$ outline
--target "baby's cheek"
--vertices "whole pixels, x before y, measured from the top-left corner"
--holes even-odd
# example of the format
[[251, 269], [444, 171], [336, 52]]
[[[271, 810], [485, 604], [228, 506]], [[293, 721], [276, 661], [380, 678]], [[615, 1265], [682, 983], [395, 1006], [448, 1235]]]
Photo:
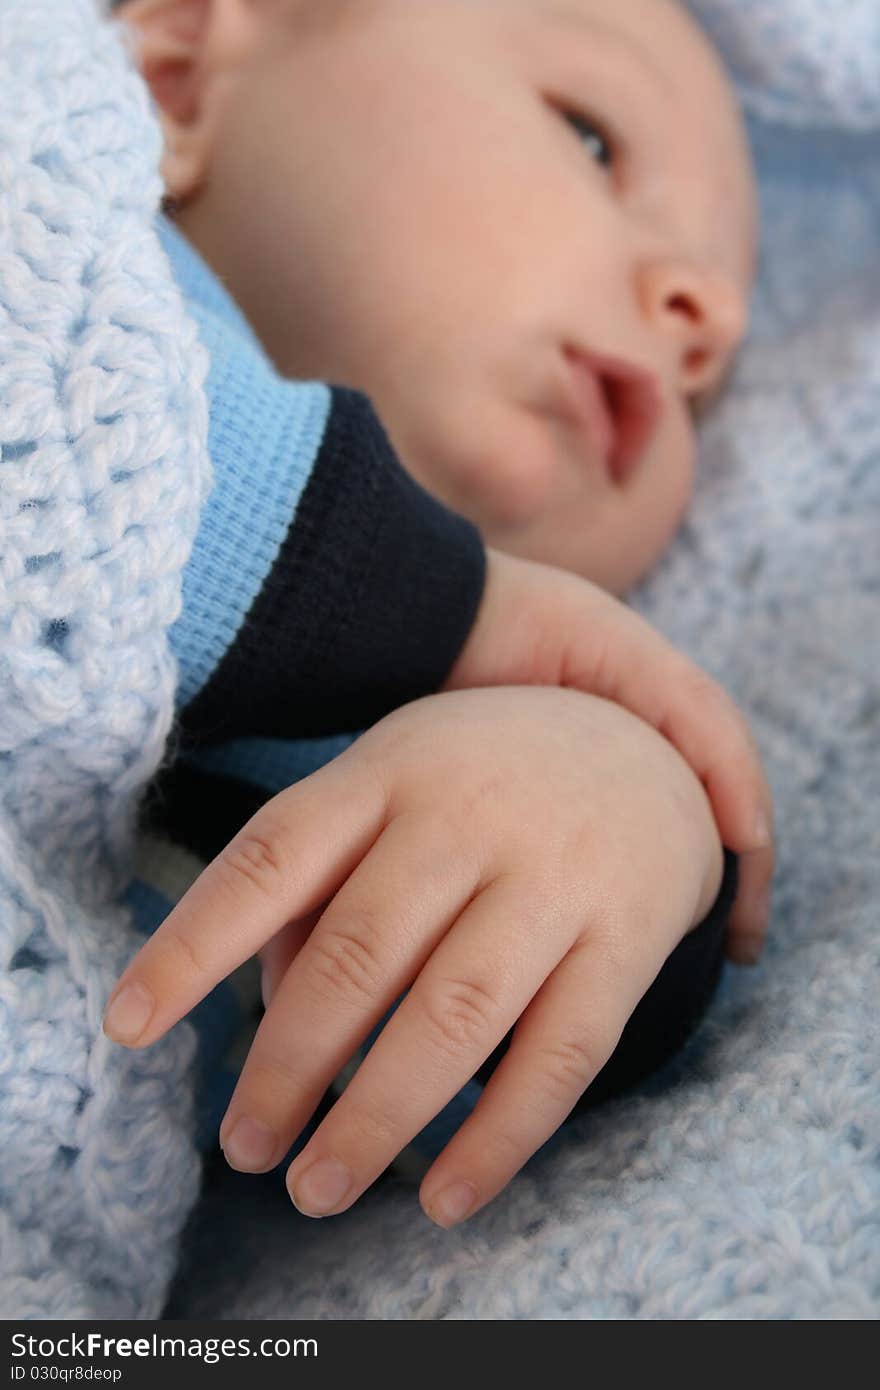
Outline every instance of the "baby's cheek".
[[426, 453], [427, 467], [448, 489], [450, 503], [490, 534], [519, 531], [532, 525], [554, 507], [563, 484], [564, 465], [559, 445], [547, 421], [524, 409], [475, 401], [454, 420], [449, 416], [440, 421]]

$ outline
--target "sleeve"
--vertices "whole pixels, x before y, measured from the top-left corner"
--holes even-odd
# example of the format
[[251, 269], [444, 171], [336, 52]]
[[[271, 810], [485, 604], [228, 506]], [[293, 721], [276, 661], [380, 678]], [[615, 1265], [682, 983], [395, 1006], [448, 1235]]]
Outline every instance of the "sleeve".
[[[331, 387], [326, 419], [311, 469], [273, 559], [234, 633], [182, 710], [180, 726], [184, 747], [242, 736], [309, 738], [363, 728], [399, 705], [440, 688], [474, 622], [485, 580], [485, 552], [477, 530], [418, 486], [400, 465], [368, 400], [358, 392]], [[210, 549], [211, 588], [207, 593], [199, 575], [191, 575], [189, 623], [212, 624], [211, 611], [234, 582], [242, 562], [242, 549], [260, 543], [247, 532], [262, 514], [259, 502], [231, 524], [215, 526]], [[247, 507], [248, 485], [238, 486], [239, 506]]]
[[227, 288], [168, 219], [158, 218], [159, 235], [208, 355], [208, 448], [215, 477], [183, 575], [181, 611], [168, 636], [178, 667], [178, 752], [213, 747], [236, 736], [304, 739], [359, 730], [394, 707], [440, 686], [473, 624], [485, 581], [485, 553], [477, 531], [418, 487], [400, 465], [373, 409], [362, 394], [322, 383], [289, 381], [278, 374]]

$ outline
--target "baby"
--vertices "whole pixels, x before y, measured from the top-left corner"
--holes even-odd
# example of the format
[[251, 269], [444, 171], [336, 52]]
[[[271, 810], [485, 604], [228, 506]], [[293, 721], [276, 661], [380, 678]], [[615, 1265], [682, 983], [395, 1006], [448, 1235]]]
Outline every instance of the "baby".
[[[180, 229], [230, 291], [283, 376], [337, 381], [369, 394], [406, 468], [436, 496], [475, 522], [488, 542], [516, 556], [558, 564], [615, 592], [625, 592], [663, 553], [688, 500], [694, 462], [690, 408], [717, 388], [742, 332], [754, 254], [754, 201], [743, 135], [718, 60], [685, 14], [664, 0], [552, 4], [537, 0], [133, 0], [128, 14], [141, 27], [143, 68], [164, 114], [166, 179]], [[770, 832], [753, 818], [768, 799], [746, 741], [713, 687], [588, 584], [492, 554], [478, 616], [444, 683], [448, 691], [391, 714], [321, 772], [274, 798], [199, 879], [123, 976], [144, 1005], [140, 1019], [107, 1018], [110, 1035], [140, 1046], [155, 1040], [227, 972], [271, 940], [269, 1006], [220, 1133], [231, 1162], [255, 1172], [277, 1163], [337, 1072], [407, 986], [413, 986], [341, 1098], [287, 1174], [298, 1207], [315, 1215], [345, 1209], [474, 1072], [515, 1023], [512, 1041], [470, 1116], [425, 1177], [421, 1201], [436, 1221], [448, 1226], [488, 1202], [560, 1123], [612, 1053], [625, 1023], [681, 937], [706, 916], [721, 883], [720, 842], [694, 769], [705, 781], [725, 844], [746, 853], [738, 921], [753, 953], [765, 926]], [[556, 690], [465, 690], [464, 686], [569, 685], [607, 698]]]

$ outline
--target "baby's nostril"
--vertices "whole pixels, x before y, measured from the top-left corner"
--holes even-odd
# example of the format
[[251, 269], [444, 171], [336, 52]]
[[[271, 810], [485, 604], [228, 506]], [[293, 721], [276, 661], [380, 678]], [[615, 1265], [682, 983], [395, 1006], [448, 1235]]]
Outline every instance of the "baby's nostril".
[[694, 301], [687, 296], [679, 293], [672, 296], [667, 300], [667, 306], [672, 312], [681, 314], [697, 323], [701, 317], [699, 310]]

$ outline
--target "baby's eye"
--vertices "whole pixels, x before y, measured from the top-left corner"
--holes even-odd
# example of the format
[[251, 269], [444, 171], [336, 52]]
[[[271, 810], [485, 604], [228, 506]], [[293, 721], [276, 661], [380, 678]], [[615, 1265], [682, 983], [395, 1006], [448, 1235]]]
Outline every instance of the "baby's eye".
[[561, 114], [579, 136], [598, 164], [604, 168], [611, 168], [614, 162], [614, 150], [610, 140], [596, 123], [590, 118], [568, 110], [562, 110]]

